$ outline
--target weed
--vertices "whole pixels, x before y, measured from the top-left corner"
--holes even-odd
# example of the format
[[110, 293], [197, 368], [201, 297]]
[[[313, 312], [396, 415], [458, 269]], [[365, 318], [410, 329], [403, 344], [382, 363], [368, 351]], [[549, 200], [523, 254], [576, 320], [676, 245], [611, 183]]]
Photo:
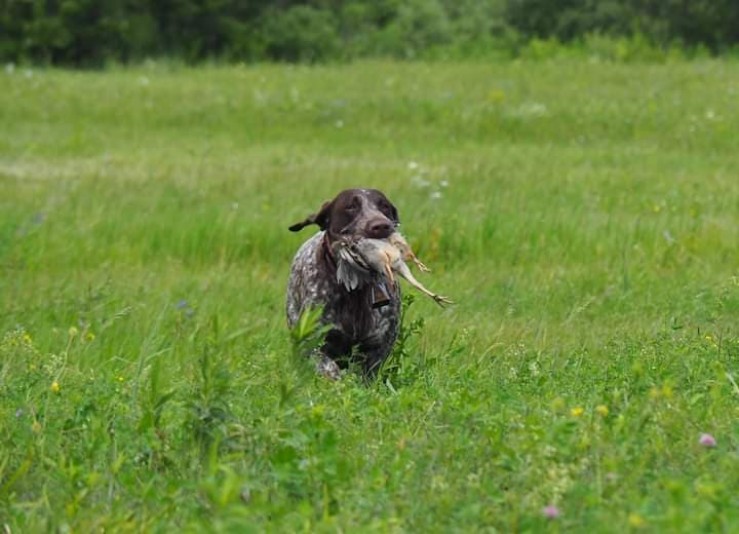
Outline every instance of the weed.
[[416, 298], [410, 293], [403, 296], [398, 338], [389, 357], [385, 360], [378, 374], [378, 380], [382, 381], [392, 392], [397, 387], [414, 379], [423, 368], [423, 362], [418, 354], [414, 354], [411, 342], [413, 338], [422, 335], [424, 324], [424, 317], [418, 317], [412, 320], [408, 319], [408, 312]]

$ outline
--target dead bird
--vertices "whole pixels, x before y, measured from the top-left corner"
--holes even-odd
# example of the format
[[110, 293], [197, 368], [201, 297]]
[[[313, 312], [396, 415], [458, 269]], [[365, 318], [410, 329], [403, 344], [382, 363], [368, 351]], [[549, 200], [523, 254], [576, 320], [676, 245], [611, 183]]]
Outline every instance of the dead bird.
[[430, 270], [424, 263], [423, 264], [413, 252], [410, 246], [402, 235], [396, 231], [387, 238], [387, 241], [398, 249], [401, 254], [403, 261], [413, 261], [416, 266], [423, 272], [430, 272]]
[[[357, 241], [345, 243], [337, 252], [341, 261], [336, 276], [349, 288], [360, 280], [362, 276], [371, 276], [378, 273], [382, 274], [391, 284], [395, 284], [395, 273], [405, 279], [414, 287], [431, 298], [442, 307], [446, 304], [454, 304], [449, 298], [433, 293], [422, 285], [413, 275], [405, 262], [406, 258], [413, 260], [421, 269], [427, 271], [427, 267], [415, 257], [403, 236], [396, 232], [386, 239], [365, 238]], [[347, 266], [342, 270], [342, 264]]]
[[[337, 280], [345, 286], [350, 292], [364, 283], [369, 283], [380, 274], [386, 276], [390, 282], [394, 282], [393, 270], [384, 268], [378, 269], [369, 262], [360, 254], [352, 253], [352, 246], [359, 240], [351, 240], [347, 241], [338, 241], [334, 244], [333, 251], [339, 260], [337, 266]], [[375, 245], [383, 247], [389, 244], [396, 248], [401, 257], [402, 261], [412, 261], [422, 272], [430, 272], [429, 268], [416, 256], [402, 234], [396, 231], [384, 240], [377, 241], [386, 241], [385, 245]], [[390, 253], [395, 256], [395, 252]]]

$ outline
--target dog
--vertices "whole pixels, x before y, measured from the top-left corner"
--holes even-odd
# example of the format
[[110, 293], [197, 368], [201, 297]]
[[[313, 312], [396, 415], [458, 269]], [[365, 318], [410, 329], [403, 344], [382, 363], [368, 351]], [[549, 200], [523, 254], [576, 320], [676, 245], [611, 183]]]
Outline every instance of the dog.
[[401, 298], [399, 284], [388, 284], [380, 273], [361, 271], [356, 272], [357, 283], [350, 289], [337, 279], [337, 269], [347, 270], [353, 267], [339, 264], [342, 260], [335, 254], [337, 244], [354, 242], [364, 239], [386, 239], [394, 233], [400, 223], [397, 209], [380, 190], [372, 189], [348, 189], [341, 192], [332, 200], [324, 203], [320, 210], [288, 228], [295, 233], [310, 225], [316, 224], [321, 230], [303, 243], [293, 259], [287, 288], [286, 309], [288, 327], [293, 328], [305, 310], [316, 307], [322, 307], [322, 323], [330, 327], [315, 355], [317, 370], [326, 377], [336, 379], [340, 377], [340, 371], [352, 364], [358, 365], [367, 379], [374, 378], [382, 364], [389, 355], [398, 336], [400, 324]]

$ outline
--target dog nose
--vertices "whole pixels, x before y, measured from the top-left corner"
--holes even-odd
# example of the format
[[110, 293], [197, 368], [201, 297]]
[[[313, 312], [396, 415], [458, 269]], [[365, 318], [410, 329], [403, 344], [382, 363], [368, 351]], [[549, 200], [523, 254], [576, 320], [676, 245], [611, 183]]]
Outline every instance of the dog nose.
[[371, 222], [368, 226], [368, 232], [367, 230], [368, 237], [378, 239], [383, 239], [388, 237], [392, 234], [394, 229], [392, 224], [388, 220], [376, 220]]

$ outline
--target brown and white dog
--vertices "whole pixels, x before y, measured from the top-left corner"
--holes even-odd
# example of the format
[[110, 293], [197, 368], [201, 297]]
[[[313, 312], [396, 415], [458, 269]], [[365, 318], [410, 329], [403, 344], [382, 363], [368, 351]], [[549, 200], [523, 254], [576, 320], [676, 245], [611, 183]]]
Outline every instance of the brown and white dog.
[[[340, 368], [345, 368], [351, 363], [358, 364], [367, 378], [374, 377], [382, 363], [391, 352], [398, 335], [401, 304], [399, 284], [388, 284], [382, 274], [361, 269], [355, 265], [343, 265], [335, 252], [338, 244], [355, 242], [365, 239], [386, 239], [394, 233], [399, 223], [398, 211], [383, 193], [375, 189], [349, 189], [341, 192], [332, 200], [323, 204], [319, 211], [288, 228], [294, 233], [309, 225], [316, 224], [321, 230], [302, 244], [294, 258], [288, 283], [286, 308], [288, 325], [293, 328], [305, 310], [312, 307], [323, 307], [322, 322], [331, 327], [316, 357], [319, 372], [331, 378], [339, 378]], [[337, 271], [355, 268], [356, 283], [349, 287], [337, 278]]]

